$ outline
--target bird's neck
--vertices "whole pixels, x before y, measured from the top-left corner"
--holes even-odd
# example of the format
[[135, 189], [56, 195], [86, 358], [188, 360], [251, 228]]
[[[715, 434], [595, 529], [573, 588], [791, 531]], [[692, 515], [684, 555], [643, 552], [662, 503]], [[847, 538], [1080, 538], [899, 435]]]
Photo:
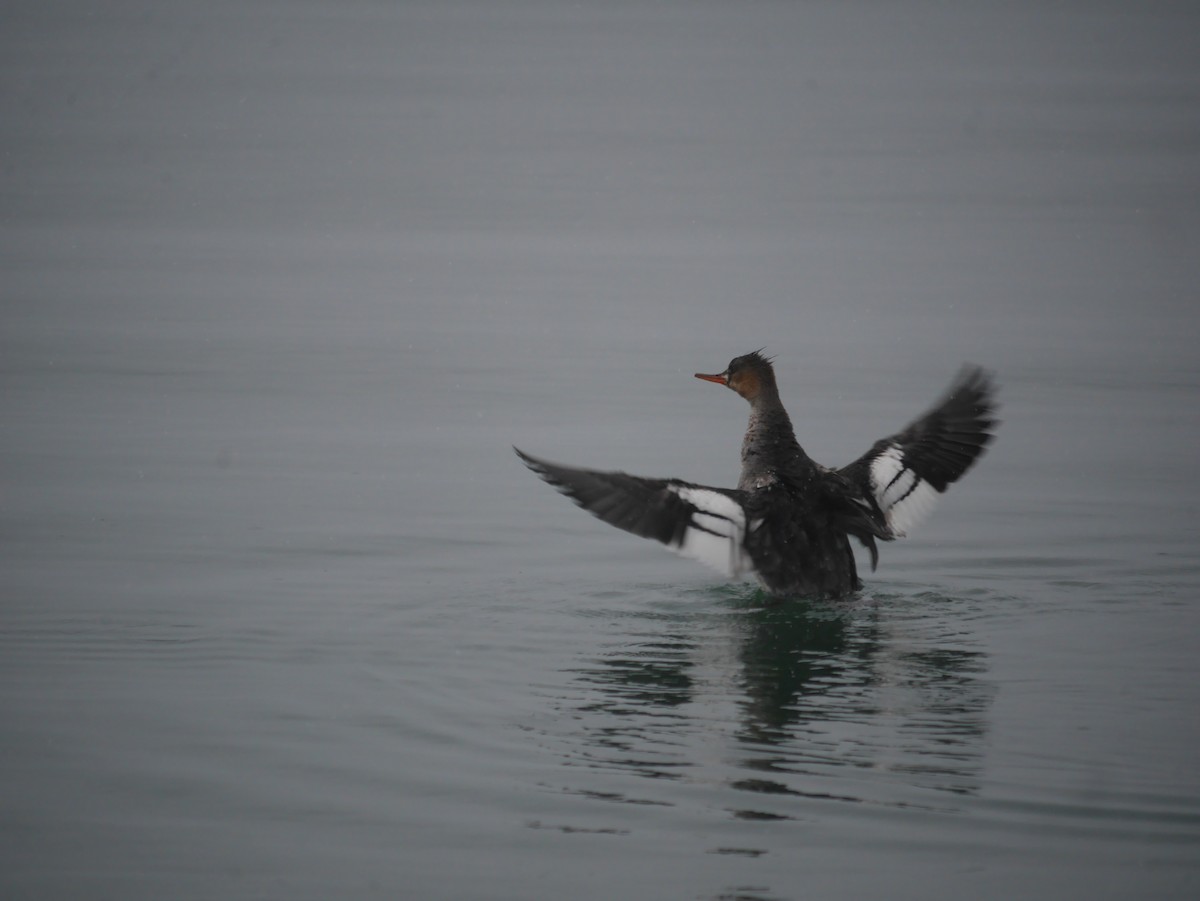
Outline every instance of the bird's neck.
[[742, 448], [742, 470], [738, 485], [740, 489], [749, 490], [765, 487], [811, 463], [795, 438], [790, 418], [776, 395], [769, 397], [759, 396], [753, 403]]

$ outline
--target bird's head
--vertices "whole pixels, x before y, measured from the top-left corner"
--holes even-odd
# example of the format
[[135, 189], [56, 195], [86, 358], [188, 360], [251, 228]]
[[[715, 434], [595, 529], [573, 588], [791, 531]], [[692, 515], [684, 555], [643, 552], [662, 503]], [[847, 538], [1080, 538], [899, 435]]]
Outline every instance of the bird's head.
[[763, 355], [762, 349], [736, 358], [731, 361], [725, 371], [715, 374], [696, 373], [695, 377], [704, 380], [725, 385], [753, 404], [764, 395], [777, 396], [777, 389], [771, 359]]

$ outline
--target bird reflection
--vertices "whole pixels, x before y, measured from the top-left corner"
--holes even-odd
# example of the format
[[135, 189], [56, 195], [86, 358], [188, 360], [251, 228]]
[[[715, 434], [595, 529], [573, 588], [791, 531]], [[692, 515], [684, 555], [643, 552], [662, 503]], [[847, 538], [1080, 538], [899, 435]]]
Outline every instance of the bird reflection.
[[[737, 638], [743, 693], [739, 742], [750, 751], [740, 765], [760, 772], [833, 775], [848, 767], [891, 774], [895, 782], [953, 792], [969, 792], [976, 786], [992, 693], [981, 651], [941, 643], [962, 637], [938, 635], [938, 619], [921, 615], [920, 604], [930, 597], [896, 605], [904, 612], [894, 618], [887, 602], [863, 606], [799, 605], [750, 612], [741, 621]], [[742, 782], [748, 789], [768, 793], [779, 783], [760, 778]], [[815, 796], [858, 799], [821, 790]]]
[[833, 686], [847, 687], [848, 683], [862, 680], [865, 676], [852, 670], [853, 660], [847, 662], [847, 614], [838, 607], [813, 608], [807, 605], [794, 604], [786, 606], [780, 605], [749, 612], [738, 620], [736, 637], [741, 668], [741, 685], [745, 695], [742, 704], [744, 712], [742, 737], [768, 743], [779, 743], [787, 740], [796, 724], [805, 718], [801, 701], [808, 696], [818, 699]]
[[[953, 600], [932, 595], [907, 597], [859, 597], [850, 602], [766, 604], [758, 594], [719, 603], [705, 614], [650, 615], [622, 633], [610, 652], [574, 670], [576, 685], [587, 690], [573, 712], [584, 732], [578, 753], [592, 766], [632, 771], [644, 777], [677, 779], [699, 766], [710, 766], [713, 741], [722, 741], [723, 764], [736, 767], [721, 780], [743, 793], [912, 805], [911, 789], [956, 793], [973, 791], [977, 787], [992, 691], [986, 676], [986, 657], [957, 632]], [[740, 804], [730, 809], [736, 817], [765, 819], [789, 818], [780, 808]]]

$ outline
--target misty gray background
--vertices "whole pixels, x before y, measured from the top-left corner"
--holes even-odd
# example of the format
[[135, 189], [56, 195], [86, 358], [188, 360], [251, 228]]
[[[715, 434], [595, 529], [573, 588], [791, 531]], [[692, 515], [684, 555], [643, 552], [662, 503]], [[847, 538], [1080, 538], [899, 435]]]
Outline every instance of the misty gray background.
[[[45, 898], [1195, 898], [1200, 885], [1197, 493], [1200, 236], [1200, 14], [1188, 3], [368, 2], [52, 3], [7, 3], [0, 20], [0, 895]], [[508, 446], [567, 462], [732, 486], [746, 410], [739, 398], [690, 377], [765, 344], [802, 443], [822, 463], [843, 464], [923, 410], [967, 359], [997, 372], [1003, 407], [998, 443], [911, 539], [886, 546], [863, 594], [849, 602], [765, 607], [761, 595], [588, 518], [523, 470]]]

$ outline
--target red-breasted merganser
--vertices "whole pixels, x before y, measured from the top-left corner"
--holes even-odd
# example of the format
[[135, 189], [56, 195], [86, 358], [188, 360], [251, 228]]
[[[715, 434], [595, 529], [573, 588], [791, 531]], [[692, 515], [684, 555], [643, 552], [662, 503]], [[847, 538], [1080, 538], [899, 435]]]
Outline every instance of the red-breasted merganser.
[[603, 521], [642, 537], [655, 539], [732, 577], [753, 573], [770, 594], [836, 598], [862, 588], [848, 538], [852, 536], [869, 549], [873, 571], [879, 558], [875, 539], [892, 541], [928, 515], [937, 497], [972, 466], [992, 439], [995, 388], [989, 374], [977, 367], [965, 365], [946, 393], [931, 409], [899, 432], [878, 442], [865, 454], [841, 469], [829, 469], [813, 461], [797, 443], [790, 420], [780, 400], [770, 359], [756, 352], [733, 359], [723, 373], [696, 374], [696, 378], [728, 386], [752, 405], [742, 449], [742, 472], [736, 489], [710, 487], [673, 479], [656, 479], [570, 467], [538, 459], [513, 448], [524, 463], [541, 478]]

